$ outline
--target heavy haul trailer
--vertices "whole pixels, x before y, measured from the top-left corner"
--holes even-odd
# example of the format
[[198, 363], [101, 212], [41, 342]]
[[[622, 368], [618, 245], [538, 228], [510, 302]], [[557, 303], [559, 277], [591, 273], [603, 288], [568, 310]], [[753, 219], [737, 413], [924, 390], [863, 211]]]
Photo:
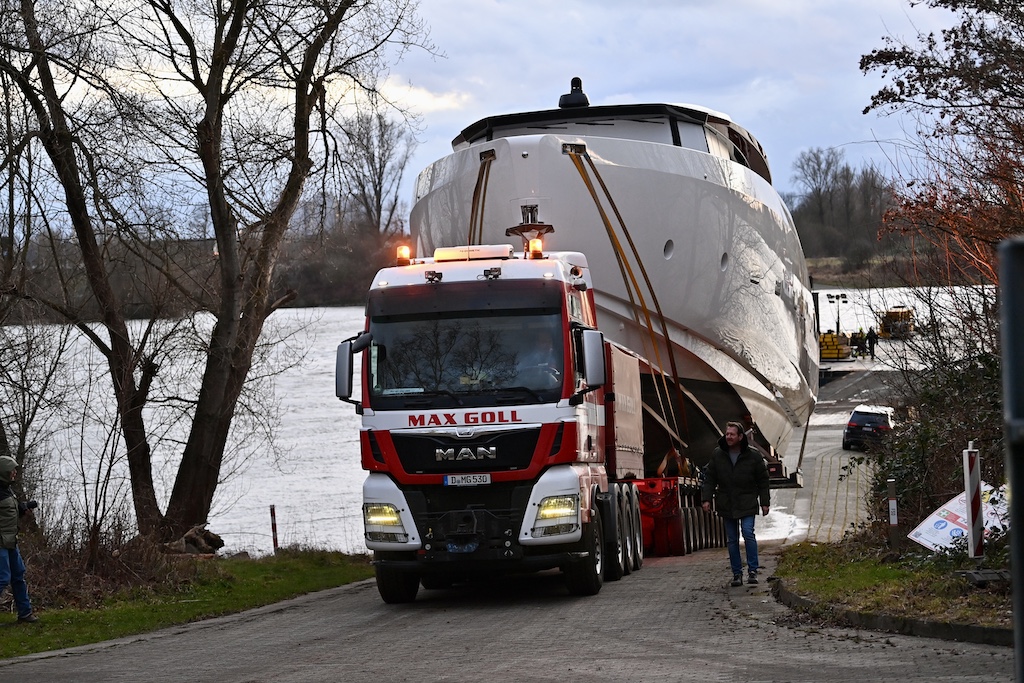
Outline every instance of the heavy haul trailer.
[[[372, 552], [380, 596], [389, 604], [414, 600], [420, 587], [437, 588], [483, 574], [560, 568], [571, 594], [596, 595], [604, 580], [615, 580], [643, 566], [645, 531], [672, 525], [672, 513], [644, 523], [645, 458], [653, 444], [667, 443], [642, 394], [650, 365], [634, 353], [607, 341], [597, 327], [590, 274], [585, 256], [577, 252], [544, 253], [541, 240], [524, 237], [525, 251], [517, 254], [509, 244], [437, 248], [432, 258], [415, 259], [401, 253], [396, 266], [380, 270], [368, 291], [365, 331], [338, 346], [336, 394], [362, 413], [361, 461], [368, 475], [363, 486], [365, 543]], [[352, 397], [356, 366], [361, 377], [359, 398]], [[686, 551], [685, 531], [679, 530], [681, 543], [666, 549]], [[677, 497], [675, 509], [689, 508]]]

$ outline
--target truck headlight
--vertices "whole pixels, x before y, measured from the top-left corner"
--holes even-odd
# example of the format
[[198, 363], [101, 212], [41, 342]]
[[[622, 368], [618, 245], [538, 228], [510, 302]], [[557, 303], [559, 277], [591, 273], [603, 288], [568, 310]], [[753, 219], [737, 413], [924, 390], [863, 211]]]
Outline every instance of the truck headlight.
[[536, 538], [547, 536], [574, 533], [579, 527], [579, 495], [568, 495], [553, 496], [542, 499], [538, 506], [535, 523], [532, 530], [532, 536]]
[[394, 505], [389, 503], [365, 503], [363, 507], [365, 533], [367, 540], [378, 542], [405, 542], [409, 539], [404, 527], [398, 508]]

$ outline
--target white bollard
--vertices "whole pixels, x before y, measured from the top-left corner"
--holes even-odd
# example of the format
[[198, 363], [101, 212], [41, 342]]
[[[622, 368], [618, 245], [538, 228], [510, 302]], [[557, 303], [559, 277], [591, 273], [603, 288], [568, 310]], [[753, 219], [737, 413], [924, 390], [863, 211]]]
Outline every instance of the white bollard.
[[889, 478], [887, 481], [888, 497], [889, 515], [889, 545], [891, 550], [897, 550], [899, 543], [899, 523], [895, 479]]
[[968, 555], [972, 558], [982, 558], [984, 553], [982, 494], [981, 488], [979, 451], [975, 449], [973, 439], [963, 453], [963, 462], [966, 500], [968, 543]]

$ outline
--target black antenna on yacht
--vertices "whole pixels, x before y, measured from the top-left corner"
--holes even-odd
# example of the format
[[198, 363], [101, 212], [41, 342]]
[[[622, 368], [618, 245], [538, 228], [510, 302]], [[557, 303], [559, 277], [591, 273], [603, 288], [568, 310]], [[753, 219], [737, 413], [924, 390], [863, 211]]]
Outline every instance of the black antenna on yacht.
[[571, 89], [570, 93], [564, 94], [559, 99], [559, 108], [568, 108], [589, 107], [589, 100], [582, 89], [582, 81], [580, 77], [575, 77], [571, 79]]

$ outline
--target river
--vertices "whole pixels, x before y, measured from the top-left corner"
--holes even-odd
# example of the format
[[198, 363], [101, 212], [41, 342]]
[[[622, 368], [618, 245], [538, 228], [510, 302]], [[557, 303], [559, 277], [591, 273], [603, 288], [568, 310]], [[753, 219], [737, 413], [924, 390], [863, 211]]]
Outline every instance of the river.
[[364, 328], [363, 307], [310, 309], [287, 309], [274, 314], [279, 326], [308, 325], [309, 345], [304, 361], [276, 376], [276, 395], [281, 407], [277, 444], [286, 454], [277, 462], [251, 462], [243, 474], [219, 487], [207, 528], [223, 537], [226, 552], [244, 550], [258, 555], [274, 551], [270, 507], [274, 506], [279, 545], [306, 545], [358, 553], [367, 553], [362, 537], [361, 500], [365, 472], [361, 469], [358, 443], [360, 420], [353, 406], [336, 399], [334, 385], [335, 352], [338, 343]]

